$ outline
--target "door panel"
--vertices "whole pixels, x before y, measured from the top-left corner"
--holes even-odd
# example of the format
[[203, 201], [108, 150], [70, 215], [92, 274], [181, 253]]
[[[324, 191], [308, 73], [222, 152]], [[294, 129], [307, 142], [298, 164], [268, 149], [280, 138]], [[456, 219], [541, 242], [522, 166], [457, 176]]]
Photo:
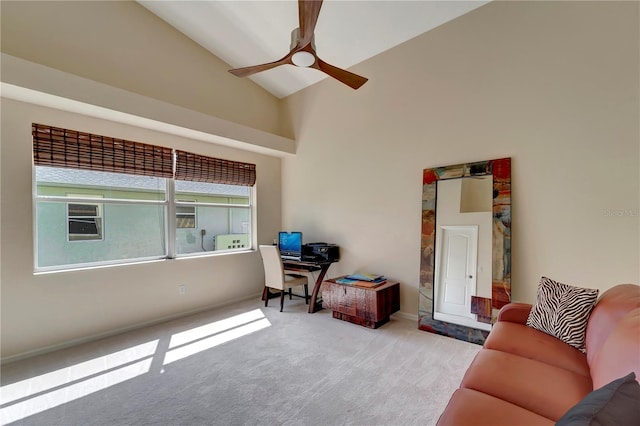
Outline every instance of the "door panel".
[[475, 295], [476, 289], [477, 245], [477, 226], [441, 226], [440, 231], [442, 236], [437, 278], [437, 295], [436, 312], [468, 318], [475, 319], [475, 315], [470, 312], [471, 295]]

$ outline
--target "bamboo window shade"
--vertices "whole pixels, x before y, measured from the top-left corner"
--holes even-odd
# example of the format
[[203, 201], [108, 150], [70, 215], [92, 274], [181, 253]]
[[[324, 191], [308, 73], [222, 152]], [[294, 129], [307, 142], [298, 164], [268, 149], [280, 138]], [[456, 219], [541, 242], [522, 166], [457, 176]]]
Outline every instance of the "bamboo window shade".
[[247, 186], [254, 186], [256, 179], [256, 168], [255, 164], [245, 163], [203, 156], [178, 150], [176, 150], [176, 172], [175, 179], [202, 182]]
[[173, 174], [173, 153], [171, 148], [162, 147], [60, 128], [33, 123], [32, 128], [34, 164], [41, 166], [48, 166], [150, 176], [171, 178]]
[[[245, 163], [208, 157], [163, 147], [45, 125], [33, 123], [32, 127], [34, 164], [40, 166], [48, 166], [151, 176], [201, 182], [249, 186], [254, 186], [256, 178], [256, 164]], [[176, 159], [174, 170], [174, 151]]]

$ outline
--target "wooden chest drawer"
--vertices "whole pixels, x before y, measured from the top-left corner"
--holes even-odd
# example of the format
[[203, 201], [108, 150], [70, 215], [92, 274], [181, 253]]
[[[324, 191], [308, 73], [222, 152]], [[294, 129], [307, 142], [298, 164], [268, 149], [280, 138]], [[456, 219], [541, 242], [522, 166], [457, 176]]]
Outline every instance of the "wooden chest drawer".
[[388, 321], [391, 314], [399, 310], [399, 282], [389, 282], [374, 288], [368, 288], [339, 284], [332, 280], [323, 281], [323, 307], [333, 310], [333, 317], [372, 328], [376, 328]]

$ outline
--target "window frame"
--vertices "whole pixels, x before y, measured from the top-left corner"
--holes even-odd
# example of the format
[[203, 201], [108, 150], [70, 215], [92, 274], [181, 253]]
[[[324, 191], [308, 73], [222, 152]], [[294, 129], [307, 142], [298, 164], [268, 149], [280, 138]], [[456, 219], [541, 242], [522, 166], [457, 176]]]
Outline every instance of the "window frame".
[[[253, 251], [254, 247], [253, 241], [255, 209], [255, 186], [248, 186], [248, 204], [209, 203], [201, 202], [181, 202], [176, 199], [175, 188], [176, 179], [166, 178], [165, 200], [146, 200], [113, 198], [85, 195], [72, 197], [60, 195], [39, 195], [35, 164], [32, 169], [33, 198], [32, 196], [33, 215], [32, 222], [33, 226], [34, 254], [34, 274], [81, 270], [122, 265], [127, 265], [175, 259], [185, 259], [248, 252]], [[79, 240], [83, 242], [97, 242], [104, 241], [105, 230], [104, 213], [104, 205], [115, 204], [146, 205], [161, 205], [164, 209], [164, 216], [165, 254], [160, 256], [146, 256], [127, 259], [121, 259], [49, 266], [38, 266], [38, 221], [37, 206], [38, 202], [55, 202], [85, 204], [101, 204], [102, 230], [102, 240]], [[177, 228], [176, 220], [176, 207], [180, 204], [185, 204], [196, 207], [201, 206], [208, 207], [241, 208], [247, 209], [249, 213], [248, 247], [221, 251], [216, 250], [212, 251], [185, 253], [177, 254], [176, 230], [188, 228]], [[67, 242], [68, 240], [68, 207], [65, 206], [67, 222]]]
[[[208, 256], [251, 251], [253, 250], [253, 219], [255, 212], [255, 186], [247, 186], [249, 194], [247, 198], [248, 204], [200, 202], [196, 201], [178, 201], [175, 194], [175, 183], [181, 180], [175, 179], [169, 179], [171, 186], [171, 190], [174, 201], [172, 204], [174, 209], [179, 205], [186, 205], [193, 206], [197, 209], [199, 207], [215, 207], [231, 209], [232, 208], [240, 208], [248, 210], [249, 214], [248, 222], [249, 224], [248, 241], [249, 243], [247, 247], [221, 250], [216, 249], [211, 251], [194, 252], [188, 253], [177, 253], [176, 235], [174, 234], [169, 246], [172, 250], [171, 258], [181, 258]], [[193, 229], [191, 228], [177, 228], [177, 225], [173, 229], [174, 232], [180, 229]], [[240, 186], [240, 185], [225, 184], [225, 185]]]
[[[139, 142], [32, 122], [31, 126], [33, 162], [32, 167], [32, 216], [34, 248], [35, 252], [33, 259], [35, 273], [50, 270], [74, 270], [106, 265], [140, 263], [148, 260], [176, 258], [177, 234], [176, 212], [179, 202], [176, 198], [175, 183], [181, 181], [199, 182], [248, 187], [247, 204], [200, 203], [204, 206], [218, 206], [229, 209], [230, 217], [233, 207], [248, 210], [248, 247], [236, 251], [253, 251], [255, 243], [253, 236], [256, 226], [256, 164], [224, 159], [183, 151], [176, 148]], [[86, 204], [91, 198], [82, 197], [72, 198], [61, 195], [39, 195], [36, 169], [41, 166], [100, 172], [118, 173], [139, 176], [149, 176], [165, 179], [164, 200], [110, 198], [111, 194], [103, 198], [92, 199], [104, 206], [111, 204], [160, 205], [164, 221], [159, 227], [164, 234], [164, 252], [161, 256], [141, 257], [95, 262], [75, 263], [42, 267], [38, 267], [38, 233], [40, 223], [38, 219], [39, 203], [53, 202], [66, 204], [67, 230], [68, 235], [68, 203], [76, 201], [80, 204]], [[179, 257], [192, 257], [202, 255], [217, 255], [216, 251], [182, 253]], [[105, 241], [105, 223], [103, 210], [101, 215], [103, 224], [102, 239], [92, 241]], [[73, 185], [75, 179], [71, 179], [71, 186], [84, 187], [80, 183]], [[198, 203], [189, 204], [196, 207]]]

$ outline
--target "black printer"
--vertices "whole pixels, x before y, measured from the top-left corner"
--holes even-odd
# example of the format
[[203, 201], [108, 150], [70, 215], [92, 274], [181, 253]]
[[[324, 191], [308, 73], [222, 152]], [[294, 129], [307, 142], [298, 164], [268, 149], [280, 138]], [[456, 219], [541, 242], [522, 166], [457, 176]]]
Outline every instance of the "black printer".
[[302, 260], [313, 261], [330, 261], [334, 262], [338, 261], [340, 257], [339, 250], [339, 246], [333, 244], [321, 242], [312, 243], [304, 244], [302, 250]]

